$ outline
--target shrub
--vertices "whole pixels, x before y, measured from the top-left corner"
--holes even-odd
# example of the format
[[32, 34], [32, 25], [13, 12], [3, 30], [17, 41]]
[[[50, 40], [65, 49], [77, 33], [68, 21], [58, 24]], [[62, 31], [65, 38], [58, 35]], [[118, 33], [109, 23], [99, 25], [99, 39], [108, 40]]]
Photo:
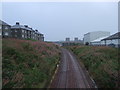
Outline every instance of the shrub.
[[59, 61], [60, 53], [59, 47], [55, 47], [57, 46], [51, 43], [50, 43], [35, 41], [34, 42], [30, 40], [26, 40], [10, 39], [3, 39], [3, 56], [2, 63], [3, 69], [2, 67], [3, 75], [3, 79], [2, 77], [3, 83], [3, 88], [14, 88], [12, 87], [20, 88], [18, 87], [24, 88], [28, 87], [33, 88], [42, 88], [48, 86], [48, 85], [50, 82], [52, 76], [55, 70], [57, 62]]

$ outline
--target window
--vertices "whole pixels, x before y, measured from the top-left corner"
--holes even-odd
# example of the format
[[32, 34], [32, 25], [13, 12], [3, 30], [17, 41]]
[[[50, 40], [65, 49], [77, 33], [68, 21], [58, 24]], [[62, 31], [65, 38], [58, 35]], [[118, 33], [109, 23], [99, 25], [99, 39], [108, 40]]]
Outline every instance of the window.
[[22, 30], [22, 33], [24, 33], [24, 30]]
[[25, 33], [27, 32], [25, 31], [24, 31]]
[[2, 26], [0, 24], [0, 29], [2, 29]]
[[17, 30], [14, 31], [17, 32]]
[[21, 36], [24, 38], [24, 35]]
[[8, 29], [7, 25], [5, 28], [6, 29]]
[[5, 32], [5, 35], [8, 36], [8, 32]]

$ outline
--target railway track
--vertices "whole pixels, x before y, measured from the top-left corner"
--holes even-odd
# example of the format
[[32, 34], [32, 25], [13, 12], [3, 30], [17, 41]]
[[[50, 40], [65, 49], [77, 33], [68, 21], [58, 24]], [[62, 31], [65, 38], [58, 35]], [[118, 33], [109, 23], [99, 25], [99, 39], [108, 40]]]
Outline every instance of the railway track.
[[50, 88], [95, 88], [96, 86], [94, 82], [92, 81], [90, 77], [85, 70], [84, 68], [83, 70], [83, 66], [82, 68], [78, 61], [73, 54], [74, 53], [72, 53], [67, 50], [62, 48], [62, 55], [61, 62], [59, 66], [58, 70], [53, 80], [52, 81], [51, 86], [50, 84]]

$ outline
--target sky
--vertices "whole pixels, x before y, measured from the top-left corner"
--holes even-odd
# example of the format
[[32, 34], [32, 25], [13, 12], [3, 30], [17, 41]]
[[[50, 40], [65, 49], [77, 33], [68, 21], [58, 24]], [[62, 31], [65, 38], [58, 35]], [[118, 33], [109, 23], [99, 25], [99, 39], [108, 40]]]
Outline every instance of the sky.
[[73, 37], [78, 37], [79, 39], [83, 39], [84, 34], [94, 31], [108, 31], [112, 34], [116, 33], [118, 30], [118, 3], [116, 2], [3, 2], [2, 5], [2, 20], [11, 25], [13, 25], [17, 22], [20, 22], [20, 24], [27, 25], [28, 25], [34, 29], [40, 30], [38, 31], [42, 33], [43, 33], [45, 37], [45, 41], [54, 41], [65, 40], [66, 37], [70, 37], [72, 41], [75, 38]]

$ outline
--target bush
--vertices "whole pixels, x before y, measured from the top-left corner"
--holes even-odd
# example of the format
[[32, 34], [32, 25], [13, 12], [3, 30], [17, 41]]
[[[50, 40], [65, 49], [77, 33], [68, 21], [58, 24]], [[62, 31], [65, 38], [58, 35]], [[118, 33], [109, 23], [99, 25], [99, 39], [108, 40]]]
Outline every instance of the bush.
[[51, 43], [39, 42], [40, 41], [36, 42], [26, 40], [10, 39], [3, 39], [3, 56], [2, 63], [3, 69], [2, 67], [3, 75], [3, 79], [2, 77], [3, 83], [3, 88], [20, 88], [18, 87], [25, 88], [43, 88], [49, 85], [51, 78], [55, 70], [57, 62], [59, 61], [60, 53], [59, 47], [55, 47], [57, 46]]
[[85, 45], [89, 45], [89, 42], [86, 42]]

